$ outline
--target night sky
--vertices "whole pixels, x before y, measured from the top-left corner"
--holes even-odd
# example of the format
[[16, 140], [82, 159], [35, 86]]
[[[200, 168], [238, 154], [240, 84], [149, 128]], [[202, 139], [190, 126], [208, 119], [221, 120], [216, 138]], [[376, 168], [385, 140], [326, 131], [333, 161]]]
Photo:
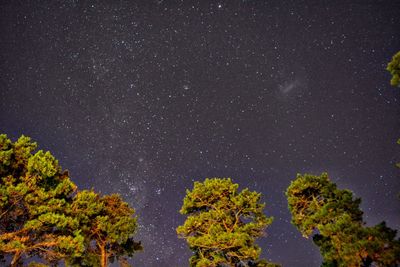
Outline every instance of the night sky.
[[32, 137], [42, 149], [50, 150], [64, 168], [70, 171], [72, 180], [82, 189], [92, 188], [103, 193], [119, 193], [136, 209], [140, 224], [136, 240], [142, 240], [145, 251], [137, 254], [131, 262], [140, 267], [173, 266], [188, 266], [189, 250], [184, 240], [176, 238], [175, 228], [186, 219], [178, 213], [187, 188], [207, 177], [230, 177], [240, 185], [263, 193], [267, 215], [275, 217], [274, 223], [267, 229], [267, 237], [260, 240], [264, 257], [290, 267], [317, 267], [321, 262], [318, 249], [311, 241], [303, 238], [291, 224], [284, 192], [297, 173], [318, 173], [327, 171], [339, 187], [351, 189], [361, 199], [364, 217], [369, 225], [385, 219], [390, 227], [400, 229], [399, 172], [394, 165], [400, 158], [400, 146], [394, 145], [400, 134], [400, 90], [389, 86], [390, 75], [385, 69], [393, 54], [400, 50], [400, 1], [260, 1], [253, 0], [211, 1], [0, 1], [0, 132], [5, 133], [14, 140], [22, 134]]

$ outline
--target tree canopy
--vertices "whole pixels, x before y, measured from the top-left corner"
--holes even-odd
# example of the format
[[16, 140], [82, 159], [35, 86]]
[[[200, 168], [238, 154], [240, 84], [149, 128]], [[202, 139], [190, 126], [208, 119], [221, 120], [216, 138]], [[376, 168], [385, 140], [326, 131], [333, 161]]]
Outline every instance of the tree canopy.
[[[391, 73], [392, 77], [390, 82], [392, 86], [399, 87], [400, 87], [400, 51], [393, 56], [391, 62], [388, 63], [386, 70], [387, 70]], [[399, 162], [395, 164], [399, 169], [400, 167], [400, 162]], [[398, 139], [397, 142], [398, 146], [400, 143], [400, 139]]]
[[400, 87], [400, 51], [393, 56], [391, 61], [388, 64], [386, 69], [389, 71], [392, 76], [392, 77], [390, 82], [392, 86]]
[[[136, 220], [134, 216], [134, 210], [117, 195], [102, 196], [92, 191], [78, 191], [76, 186], [70, 179], [68, 171], [63, 171], [58, 162], [51, 153], [40, 150], [36, 152], [37, 146], [29, 137], [22, 136], [14, 143], [3, 134], [0, 137], [0, 255], [4, 262], [10, 258], [10, 266], [17, 266], [22, 264], [24, 258], [38, 257], [51, 265], [63, 260], [68, 263], [84, 266], [106, 266], [108, 258], [121, 258], [126, 255], [131, 256], [134, 250], [140, 249], [140, 244], [132, 241], [136, 226]], [[91, 247], [94, 243], [96, 248]]]
[[255, 242], [256, 239], [265, 235], [265, 228], [272, 223], [272, 217], [266, 217], [263, 212], [265, 205], [260, 202], [261, 194], [247, 189], [238, 192], [238, 184], [233, 184], [230, 178], [214, 178], [207, 179], [203, 182], [195, 182], [192, 190], [187, 190], [183, 205], [180, 212], [188, 216], [184, 224], [177, 228], [177, 232], [180, 237], [185, 239], [194, 254], [190, 259], [190, 266], [202, 267], [243, 266], [279, 266], [271, 264], [264, 260], [259, 260], [261, 249]]
[[329, 266], [333, 267], [340, 266], [346, 267], [371, 266], [398, 266], [400, 263], [400, 241], [396, 237], [396, 231], [389, 228], [384, 222], [372, 227], [366, 227], [362, 217], [363, 214], [359, 207], [361, 200], [353, 197], [352, 191], [338, 189], [335, 183], [331, 182], [326, 173], [324, 173], [319, 176], [309, 175], [311, 174], [299, 175], [289, 186], [286, 193], [288, 200], [289, 209], [292, 215], [292, 222], [303, 235], [308, 238], [312, 236], [314, 242], [320, 249], [324, 261], [322, 266]]
[[79, 225], [84, 237], [85, 250], [83, 254], [69, 259], [69, 264], [79, 266], [85, 264], [89, 266], [107, 266], [109, 259], [113, 262], [116, 258], [120, 263], [126, 261], [125, 256], [132, 256], [135, 251], [142, 249], [140, 242], [135, 242], [133, 239], [134, 232], [137, 227], [137, 220], [134, 216], [135, 211], [116, 194], [102, 196], [92, 191], [85, 190], [77, 193], [71, 206], [68, 212], [79, 221]]

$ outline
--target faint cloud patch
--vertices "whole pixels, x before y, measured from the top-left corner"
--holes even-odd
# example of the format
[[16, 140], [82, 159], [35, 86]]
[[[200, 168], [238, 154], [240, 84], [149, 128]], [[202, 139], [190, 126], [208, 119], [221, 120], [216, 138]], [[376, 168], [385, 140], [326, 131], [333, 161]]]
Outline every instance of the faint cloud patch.
[[296, 80], [289, 82], [282, 83], [284, 84], [279, 85], [279, 90], [282, 94], [286, 95], [290, 93], [300, 86], [302, 86], [301, 85], [300, 81]]
[[275, 90], [277, 99], [284, 101], [288, 101], [296, 99], [303, 96], [307, 87], [307, 82], [306, 84], [305, 79], [299, 78], [295, 78], [291, 80], [284, 81], [278, 84], [276, 91]]

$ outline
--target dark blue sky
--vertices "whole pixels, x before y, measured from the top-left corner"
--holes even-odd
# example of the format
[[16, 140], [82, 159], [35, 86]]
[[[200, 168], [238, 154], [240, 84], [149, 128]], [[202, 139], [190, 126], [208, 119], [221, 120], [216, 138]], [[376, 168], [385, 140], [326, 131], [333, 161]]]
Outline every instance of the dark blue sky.
[[183, 240], [176, 239], [175, 229], [185, 218], [178, 214], [186, 188], [191, 188], [193, 181], [211, 177], [231, 177], [240, 185], [263, 193], [268, 216], [274, 216], [275, 220], [260, 243], [264, 256], [287, 267], [317, 267], [321, 262], [318, 250], [311, 241], [302, 238], [291, 224], [284, 192], [297, 173], [319, 173], [326, 170], [339, 187], [352, 189], [361, 198], [366, 221], [371, 225], [385, 219], [392, 228], [400, 229], [400, 205], [396, 195], [400, 191], [399, 172], [393, 164], [400, 159], [396, 141], [399, 136], [399, 90], [389, 86], [390, 75], [385, 70], [386, 64], [400, 48], [400, 1], [180, 1], [71, 1], [1, 1], [0, 6], [0, 131], [15, 139], [23, 133], [35, 139], [42, 149], [50, 150], [70, 172], [73, 180], [81, 188], [93, 188], [104, 193], [119, 192], [137, 211], [140, 223], [137, 238], [143, 242], [146, 251], [136, 255], [132, 262], [138, 267], [187, 266], [190, 252]]

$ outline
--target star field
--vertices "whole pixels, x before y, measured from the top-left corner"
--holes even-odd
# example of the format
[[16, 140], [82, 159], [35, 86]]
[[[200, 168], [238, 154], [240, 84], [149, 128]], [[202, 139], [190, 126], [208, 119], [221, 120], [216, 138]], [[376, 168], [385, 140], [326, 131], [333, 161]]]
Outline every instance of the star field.
[[369, 225], [385, 220], [391, 228], [400, 229], [400, 207], [397, 195], [400, 191], [399, 172], [394, 165], [400, 158], [395, 142], [399, 137], [399, 90], [389, 87], [390, 76], [385, 69], [393, 54], [400, 49], [400, 38], [398, 33], [400, 4], [395, 1], [250, 1], [84, 1], [70, 0], [66, 1], [2, 1], [0, 7], [0, 131], [15, 139], [22, 134], [32, 137], [42, 149], [50, 150], [70, 172], [73, 180], [81, 189], [92, 188], [103, 193], [118, 192], [136, 209], [140, 225], [136, 239], [142, 241], [145, 251], [135, 255], [131, 262], [137, 266], [188, 266], [189, 250], [184, 241], [176, 237], [175, 228], [185, 220], [178, 212], [187, 188], [191, 188], [193, 182], [209, 177], [231, 177], [240, 185], [263, 193], [267, 215], [276, 217], [273, 223], [267, 230], [267, 237], [260, 240], [264, 257], [290, 267], [320, 266], [321, 260], [318, 250], [311, 241], [303, 238], [291, 224], [284, 192], [297, 173], [308, 172], [318, 174], [326, 170], [340, 187], [350, 189], [363, 200], [362, 207]]

